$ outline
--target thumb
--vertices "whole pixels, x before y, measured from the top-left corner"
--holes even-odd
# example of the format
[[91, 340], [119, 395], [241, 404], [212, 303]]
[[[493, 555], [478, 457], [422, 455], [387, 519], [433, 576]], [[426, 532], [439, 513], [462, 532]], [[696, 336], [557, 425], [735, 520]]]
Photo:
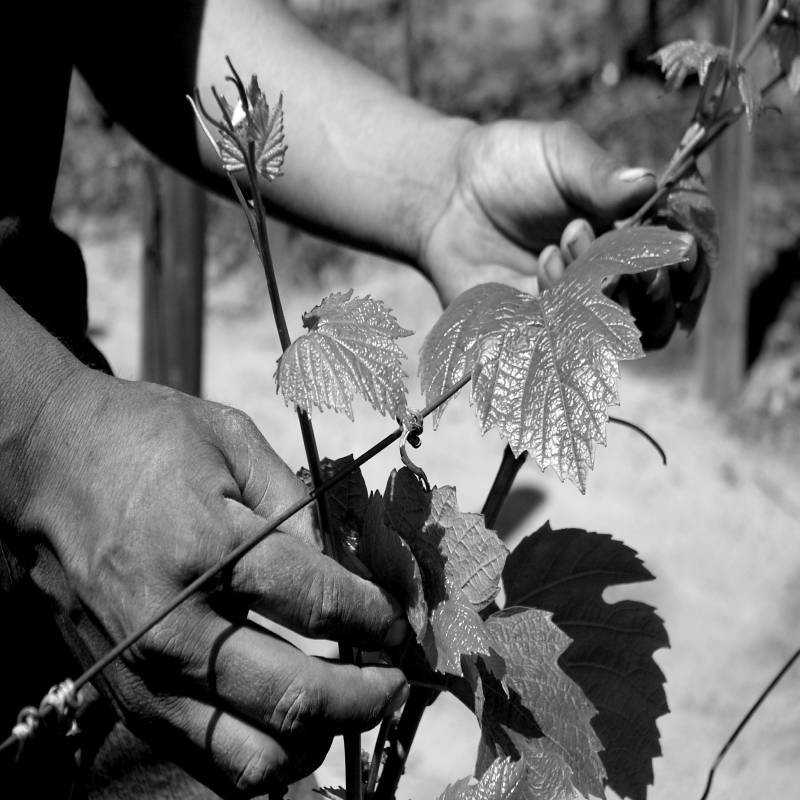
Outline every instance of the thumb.
[[593, 216], [593, 221], [610, 222], [630, 215], [656, 191], [656, 182], [654, 173], [646, 168], [626, 166], [591, 139], [581, 128], [571, 125], [557, 127], [556, 135], [561, 139], [551, 147], [547, 148], [548, 153], [561, 153], [564, 157], [550, 159], [550, 167], [559, 184], [559, 188], [567, 201], [581, 214]]

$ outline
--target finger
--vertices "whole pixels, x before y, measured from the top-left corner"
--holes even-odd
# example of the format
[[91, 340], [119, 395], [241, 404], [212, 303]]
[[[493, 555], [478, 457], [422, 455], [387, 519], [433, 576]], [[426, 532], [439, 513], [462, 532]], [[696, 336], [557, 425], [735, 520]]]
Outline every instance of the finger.
[[623, 165], [597, 144], [578, 126], [570, 124], [550, 126], [546, 143], [548, 164], [565, 198], [576, 210], [593, 215], [596, 219], [608, 222], [632, 214], [656, 189], [654, 173], [641, 167], [630, 167]]
[[591, 226], [586, 220], [579, 218], [570, 222], [566, 227], [562, 235], [560, 244], [562, 253], [566, 264], [568, 265], [586, 252], [595, 238], [593, 230]]
[[[242, 502], [260, 516], [267, 518], [297, 502], [306, 498], [309, 493], [305, 485], [276, 453], [260, 432], [249, 416], [235, 409], [224, 408], [219, 433], [222, 440], [229, 466], [241, 493]], [[284, 523], [282, 529], [320, 550], [321, 543], [314, 506], [310, 504]]]
[[564, 259], [560, 250], [554, 245], [549, 245], [539, 253], [539, 267], [538, 276], [539, 286], [542, 290], [551, 288], [558, 284], [562, 279], [565, 271], [565, 266]]
[[407, 697], [408, 687], [403, 673], [396, 668], [378, 666], [360, 667], [350, 664], [340, 664], [309, 656], [276, 635], [251, 623], [231, 623], [213, 614], [199, 636], [198, 645], [206, 655], [203, 666], [196, 661], [190, 665], [188, 677], [215, 702], [217, 698], [238, 715], [247, 719], [288, 747], [293, 742], [306, 741], [308, 736], [321, 735], [327, 737], [351, 731], [368, 730], [400, 707]]
[[[239, 561], [231, 572], [231, 588], [238, 598], [263, 615], [305, 636], [350, 641], [367, 650], [400, 644], [405, 637], [407, 626], [403, 612], [396, 600], [380, 587], [348, 571], [334, 560], [307, 546], [290, 535], [277, 531]], [[256, 530], [263, 530], [263, 522], [240, 504], [229, 499], [228, 504], [234, 527], [245, 540]]]
[[[145, 692], [140, 697], [149, 701], [147, 708], [135, 709], [138, 713], [125, 720], [128, 727], [203, 783], [224, 797], [252, 797], [270, 792], [313, 772], [323, 761], [332, 739], [316, 736], [300, 751], [288, 748], [252, 723], [203, 701], [183, 696], [151, 696]], [[158, 714], [153, 714], [153, 708], [158, 708]]]

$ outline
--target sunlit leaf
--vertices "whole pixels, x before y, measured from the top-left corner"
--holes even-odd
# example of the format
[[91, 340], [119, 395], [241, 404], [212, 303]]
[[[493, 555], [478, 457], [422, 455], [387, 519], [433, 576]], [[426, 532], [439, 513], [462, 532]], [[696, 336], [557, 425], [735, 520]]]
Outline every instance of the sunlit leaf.
[[406, 407], [406, 390], [401, 362], [406, 356], [394, 340], [412, 333], [400, 326], [381, 301], [368, 297], [352, 298], [352, 291], [331, 294], [302, 318], [308, 332], [295, 340], [281, 357], [276, 374], [277, 383], [286, 401], [310, 412], [313, 406], [344, 412], [353, 419], [352, 400], [356, 393], [361, 394], [378, 412], [394, 417], [403, 415]]
[[683, 232], [670, 230], [660, 226], [643, 226], [612, 231], [598, 237], [584, 253], [570, 265], [567, 277], [570, 281], [589, 284], [597, 288], [603, 285], [607, 279], [615, 276], [636, 274], [658, 268], [675, 265], [686, 261], [693, 245], [691, 236]]
[[229, 173], [245, 169], [242, 151], [242, 146], [246, 150], [252, 142], [254, 152], [256, 171], [269, 182], [280, 176], [287, 148], [284, 137], [284, 119], [281, 95], [272, 110], [265, 97], [254, 74], [245, 94], [246, 103], [240, 98], [233, 109], [223, 100], [234, 127], [234, 136], [222, 130], [219, 145], [223, 166]]
[[514, 761], [508, 758], [497, 758], [488, 768], [477, 782], [472, 781], [468, 776], [447, 787], [437, 800], [522, 800], [525, 796], [525, 765], [522, 759]]
[[600, 292], [604, 278], [672, 265], [684, 261], [693, 245], [690, 235], [661, 228], [645, 228], [611, 232], [598, 238], [583, 256], [573, 262], [563, 283], [534, 297], [501, 284], [478, 285], [458, 297], [446, 310], [423, 343], [420, 364], [421, 385], [429, 403], [467, 374], [472, 374], [471, 399], [484, 432], [496, 426], [517, 456], [528, 449], [542, 469], [552, 465], [560, 478], [570, 478], [584, 492], [588, 470], [592, 465], [595, 442], [604, 443], [608, 406], [618, 402], [617, 385], [619, 360], [637, 358], [643, 354], [637, 329], [630, 314]]
[[[559, 661], [566, 674], [578, 684], [599, 713], [591, 722], [604, 747], [600, 754], [612, 789], [623, 797], [646, 800], [647, 786], [653, 782], [652, 759], [661, 754], [656, 719], [668, 711], [664, 688], [664, 676], [652, 657], [655, 650], [669, 645], [663, 622], [648, 604], [627, 600], [608, 604], [602, 594], [609, 586], [653, 580], [633, 550], [610, 536], [579, 530], [552, 530], [548, 524], [519, 543], [508, 559], [502, 575], [508, 605], [527, 606], [552, 612], [552, 619], [572, 640]], [[509, 664], [509, 683], [513, 686], [513, 667]]]
[[[490, 638], [478, 612], [494, 599], [499, 589], [499, 580], [507, 551], [496, 536], [485, 528], [479, 516], [458, 511], [455, 492], [451, 487], [437, 488], [427, 493], [409, 469], [405, 468], [391, 473], [383, 500], [386, 525], [406, 543], [418, 566], [429, 616], [427, 626], [420, 637], [420, 624], [412, 623], [431, 667], [437, 671], [459, 676], [463, 675], [462, 658], [482, 654], [493, 667], [502, 672], [502, 664], [495, 661]], [[394, 554], [399, 563], [390, 569], [393, 573], [402, 572], [403, 581], [410, 580], [414, 570], [403, 549], [387, 540], [384, 552]], [[380, 536], [386, 541], [387, 534], [381, 530]], [[414, 596], [409, 590], [404, 589], [406, 596]]]
[[497, 650], [505, 662], [508, 692], [479, 664], [480, 679], [475, 682], [474, 709], [483, 730], [475, 774], [482, 775], [495, 758], [502, 756], [522, 757], [526, 765], [526, 797], [568, 798], [593, 795], [602, 798], [605, 773], [598, 753], [602, 746], [590, 722], [596, 711], [577, 684], [566, 675], [558, 663], [570, 640], [552, 621], [549, 613], [534, 609], [508, 608], [487, 619], [487, 626]]
[[792, 92], [796, 94], [800, 93], [800, 2], [796, 0], [789, 0], [777, 18], [767, 30], [766, 36], [780, 69], [786, 74], [789, 87]]
[[[448, 306], [426, 338], [421, 349], [419, 372], [422, 389], [428, 402], [438, 399], [452, 386], [472, 372], [477, 361], [481, 340], [502, 333], [507, 319], [513, 319], [517, 311], [521, 293], [503, 284], [491, 283], [473, 287], [460, 295]], [[447, 403], [444, 403], [433, 413], [433, 423], [436, 428]]]
[[713, 44], [709, 42], [686, 39], [673, 42], [661, 48], [651, 58], [661, 66], [668, 86], [673, 89], [680, 88], [689, 74], [697, 74], [700, 85], [704, 84], [712, 65], [718, 61], [728, 62], [730, 55], [729, 48]]
[[424, 554], [423, 559], [431, 563], [433, 571], [443, 570], [446, 577], [464, 596], [476, 611], [480, 611], [496, 598], [500, 586], [500, 576], [509, 551], [494, 532], [485, 527], [482, 515], [459, 511], [455, 488], [450, 486], [435, 487], [429, 492], [424, 492], [419, 482], [408, 469], [401, 469], [390, 476], [386, 491], [386, 514], [390, 523], [413, 548]]

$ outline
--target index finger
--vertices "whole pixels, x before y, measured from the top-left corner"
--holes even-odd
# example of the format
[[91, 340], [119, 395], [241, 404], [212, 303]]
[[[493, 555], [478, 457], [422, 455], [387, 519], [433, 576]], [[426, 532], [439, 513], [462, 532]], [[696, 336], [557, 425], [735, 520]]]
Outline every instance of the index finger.
[[[237, 597], [248, 602], [249, 607], [266, 617], [310, 638], [323, 638], [348, 641], [367, 650], [399, 645], [405, 638], [407, 626], [403, 610], [397, 601], [387, 591], [347, 570], [335, 561], [282, 531], [276, 531], [239, 561], [233, 569], [229, 587]], [[235, 501], [229, 500], [230, 512], [238, 518], [237, 528], [244, 536], [263, 525], [263, 520]]]

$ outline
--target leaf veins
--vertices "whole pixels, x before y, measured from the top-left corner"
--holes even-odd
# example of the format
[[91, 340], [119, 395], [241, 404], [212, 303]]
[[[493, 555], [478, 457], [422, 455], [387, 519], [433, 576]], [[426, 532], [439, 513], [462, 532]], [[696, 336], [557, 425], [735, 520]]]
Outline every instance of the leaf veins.
[[[246, 149], [252, 141], [254, 147], [255, 166], [258, 173], [270, 182], [280, 176], [287, 148], [284, 136], [284, 119], [281, 95], [274, 108], [270, 109], [265, 96], [254, 74], [244, 96], [232, 110], [225, 98], [221, 98], [234, 125], [233, 135], [223, 130], [218, 143], [223, 166], [229, 173], [246, 169], [241, 148]], [[246, 100], [247, 108], [243, 107]]]
[[451, 487], [435, 488], [426, 493], [411, 471], [405, 468], [390, 475], [384, 497], [374, 494], [370, 500], [358, 554], [374, 575], [376, 582], [392, 590], [405, 605], [408, 618], [431, 668], [439, 672], [463, 676], [462, 658], [482, 654], [495, 672], [502, 676], [503, 666], [492, 650], [491, 641], [479, 612], [495, 599], [507, 550], [495, 535], [484, 527], [481, 516], [458, 511], [455, 492]]
[[508, 758], [497, 758], [488, 768], [477, 783], [473, 783], [468, 776], [447, 787], [437, 800], [520, 800], [524, 797], [525, 773], [525, 765], [522, 759], [514, 761]]
[[420, 363], [421, 384], [429, 403], [466, 375], [472, 374], [471, 400], [484, 432], [495, 426], [517, 455], [529, 449], [542, 469], [552, 465], [561, 479], [569, 478], [585, 492], [587, 474], [592, 465], [595, 442], [604, 443], [608, 406], [617, 403], [618, 361], [642, 356], [638, 331], [630, 314], [600, 292], [604, 279], [618, 274], [631, 274], [682, 262], [693, 245], [690, 236], [660, 228], [639, 228], [604, 234], [571, 266], [566, 280], [536, 297], [497, 283], [474, 287], [460, 295], [441, 316], [423, 344]]
[[507, 608], [487, 619], [487, 626], [497, 650], [506, 663], [507, 695], [501, 688], [498, 681], [479, 664], [480, 680], [475, 681], [474, 709], [481, 725], [482, 735], [476, 768], [476, 775], [482, 775], [494, 759], [501, 756], [524, 759], [526, 766], [526, 790], [523, 796], [556, 800], [584, 795], [603, 796], [604, 769], [598, 754], [602, 745], [590, 722], [596, 711], [581, 689], [559, 666], [559, 659], [571, 641], [551, 620], [549, 613], [537, 609]]
[[[507, 559], [503, 577], [508, 605], [532, 607], [552, 612], [553, 620], [572, 640], [559, 660], [566, 674], [578, 684], [599, 713], [591, 722], [605, 748], [600, 754], [611, 788], [622, 797], [645, 800], [648, 786], [653, 782], [652, 759], [661, 753], [656, 719], [668, 711], [664, 688], [664, 676], [652, 657], [655, 650], [669, 645], [663, 623], [650, 606], [630, 600], [607, 604], [601, 595], [610, 586], [653, 579], [632, 549], [609, 536], [580, 530], [553, 530], [547, 524], [519, 544]], [[509, 685], [514, 685], [509, 666]]]
[[352, 291], [331, 294], [302, 318], [308, 332], [294, 341], [281, 357], [275, 378], [287, 404], [292, 403], [309, 412], [316, 405], [321, 411], [328, 407], [353, 419], [352, 400], [356, 393], [361, 394], [380, 413], [392, 417], [403, 416], [406, 406], [405, 374], [400, 366], [405, 355], [395, 341], [399, 337], [409, 336], [412, 332], [401, 327], [382, 302], [368, 296], [352, 298]]

